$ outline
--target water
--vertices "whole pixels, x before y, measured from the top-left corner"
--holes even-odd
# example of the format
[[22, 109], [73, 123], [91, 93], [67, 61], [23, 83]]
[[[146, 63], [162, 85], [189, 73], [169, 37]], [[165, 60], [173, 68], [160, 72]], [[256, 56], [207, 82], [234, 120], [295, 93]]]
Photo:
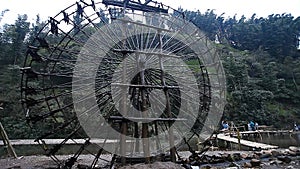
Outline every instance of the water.
[[280, 146], [278, 147], [283, 148], [287, 148], [290, 146], [295, 146], [300, 147], [300, 132], [296, 132], [298, 133], [291, 133], [293, 134], [288, 133], [276, 134], [272, 135], [264, 134], [248, 137], [247, 140], [264, 143], [272, 145]]

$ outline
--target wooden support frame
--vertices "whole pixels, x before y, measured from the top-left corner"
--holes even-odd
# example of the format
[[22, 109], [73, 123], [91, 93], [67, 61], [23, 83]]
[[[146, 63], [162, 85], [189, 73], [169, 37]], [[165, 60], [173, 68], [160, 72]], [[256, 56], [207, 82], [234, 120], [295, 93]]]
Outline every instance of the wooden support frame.
[[3, 140], [4, 146], [7, 146], [7, 150], [9, 155], [15, 157], [13, 158], [17, 158], [17, 155], [12, 145], [11, 144], [6, 132], [5, 131], [3, 126], [1, 122], [0, 123], [0, 133]]

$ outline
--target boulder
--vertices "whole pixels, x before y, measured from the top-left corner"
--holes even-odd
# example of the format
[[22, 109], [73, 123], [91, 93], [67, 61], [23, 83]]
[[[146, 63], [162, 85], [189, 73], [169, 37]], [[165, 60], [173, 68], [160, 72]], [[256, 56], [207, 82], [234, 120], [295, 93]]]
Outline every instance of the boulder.
[[281, 152], [279, 150], [275, 150], [275, 149], [271, 151], [273, 157], [276, 157], [281, 155]]
[[294, 146], [290, 146], [289, 149], [291, 151], [296, 152], [300, 152], [300, 148]]
[[183, 164], [182, 166], [186, 169], [193, 169], [191, 165], [189, 164]]
[[290, 163], [292, 160], [290, 157], [286, 156], [278, 156], [277, 159], [285, 163]]
[[[205, 165], [207, 166], [202, 166], [201, 169], [216, 169], [216, 168], [209, 165]], [[197, 168], [198, 167], [198, 169], [200, 169], [200, 167], [197, 166], [197, 167], [194, 166], [191, 167], [193, 168], [191, 169], [197, 169]], [[193, 167], [194, 167], [196, 168], [194, 168]]]
[[230, 154], [230, 157], [229, 155], [227, 160], [230, 161], [237, 161], [241, 160], [241, 158], [240, 153], [232, 153], [234, 154]]
[[251, 161], [250, 162], [252, 167], [256, 167], [260, 166], [261, 162], [260, 160], [256, 159], [251, 159]]
[[222, 153], [221, 156], [222, 158], [226, 159], [231, 156], [229, 155], [231, 154], [226, 153]]
[[243, 167], [244, 165], [244, 168], [252, 168], [252, 166], [250, 162], [245, 162], [247, 163], [244, 163]]
[[273, 155], [269, 154], [263, 154], [258, 157], [261, 159], [265, 158], [269, 158]]
[[184, 169], [181, 165], [170, 162], [156, 162], [152, 164], [138, 164], [125, 166], [118, 168], [121, 169], [142, 169], [140, 168], [145, 169], [154, 169], [152, 168], [159, 169]]
[[249, 160], [254, 159], [259, 159], [259, 156], [257, 154], [253, 153], [249, 153], [247, 159], [251, 159]]
[[244, 153], [243, 153], [239, 156], [243, 159], [247, 159], [248, 158], [248, 154]]
[[276, 165], [280, 165], [284, 163], [284, 162], [277, 159], [278, 160], [275, 160]]
[[259, 152], [255, 152], [254, 154], [258, 156], [260, 156], [264, 153], [261, 151]]
[[78, 164], [77, 167], [77, 169], [89, 169], [90, 167], [90, 166], [83, 164]]
[[235, 167], [240, 168], [242, 167], [238, 164], [234, 162], [231, 162], [228, 167]]
[[270, 161], [270, 165], [279, 165], [283, 164], [283, 161], [277, 160], [279, 159], [275, 159]]
[[262, 154], [268, 154], [272, 155], [272, 151], [274, 150], [262, 150]]
[[21, 169], [21, 166], [13, 166], [11, 167], [5, 169]]
[[219, 153], [214, 155], [213, 154], [213, 158], [220, 159], [222, 159], [222, 155]]
[[292, 150], [288, 150], [286, 151], [288, 155], [293, 156], [297, 156], [297, 152], [291, 151]]

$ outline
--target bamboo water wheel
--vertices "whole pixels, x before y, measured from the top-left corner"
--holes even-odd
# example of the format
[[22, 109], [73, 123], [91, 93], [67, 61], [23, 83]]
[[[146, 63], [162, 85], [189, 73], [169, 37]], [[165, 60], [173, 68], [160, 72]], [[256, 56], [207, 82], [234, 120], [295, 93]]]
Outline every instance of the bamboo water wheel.
[[[186, 20], [183, 13], [162, 4], [148, 0], [144, 2], [129, 0], [105, 0], [98, 2], [91, 0], [80, 0], [49, 19], [47, 23], [38, 33], [28, 48], [24, 64], [21, 70], [22, 74], [21, 88], [22, 104], [28, 121], [36, 135], [36, 140], [50, 157], [60, 166], [71, 168], [82, 154], [89, 154], [92, 160], [90, 164], [91, 169], [104, 163], [111, 167], [116, 162], [122, 164], [138, 162], [167, 161], [177, 162], [180, 157], [176, 151], [186, 145], [190, 151], [196, 151], [189, 143], [192, 138], [196, 137], [203, 142], [208, 139], [216, 128], [221, 117], [225, 102], [225, 78], [221, 62], [214, 46], [196, 26]], [[72, 156], [66, 159], [61, 159], [56, 156], [66, 149], [70, 143], [77, 145]], [[51, 139], [60, 139], [60, 144], [51, 144]], [[112, 155], [112, 159], [107, 160], [102, 156], [107, 153]]]

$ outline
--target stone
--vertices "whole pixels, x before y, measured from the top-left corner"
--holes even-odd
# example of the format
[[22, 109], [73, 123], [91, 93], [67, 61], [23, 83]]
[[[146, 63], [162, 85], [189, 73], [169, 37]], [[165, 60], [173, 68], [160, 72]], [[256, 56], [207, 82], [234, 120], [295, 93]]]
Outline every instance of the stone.
[[250, 162], [245, 162], [247, 163], [244, 163], [243, 167], [244, 165], [244, 168], [252, 168], [252, 166]]
[[283, 161], [281, 161], [277, 159], [270, 161], [270, 165], [276, 165], [283, 164]]
[[88, 169], [91, 168], [87, 165], [82, 164], [78, 164], [77, 167], [77, 169]]
[[8, 168], [6, 169], [21, 169], [21, 166], [13, 166]]
[[287, 150], [287, 154], [291, 156], [297, 156], [297, 153], [293, 151], [289, 150]]
[[277, 150], [272, 150], [271, 152], [273, 157], [277, 157], [277, 156], [281, 155], [281, 152]]
[[[217, 169], [217, 168], [210, 165], [207, 165], [199, 167], [199, 169], [201, 168], [202, 169]], [[193, 166], [192, 165], [192, 167], [193, 167]]]
[[141, 169], [139, 168], [146, 169], [153, 169], [151, 168], [160, 169], [184, 169], [181, 165], [170, 162], [156, 162], [152, 164], [138, 164], [125, 166], [118, 168], [121, 169]]
[[251, 161], [250, 162], [252, 167], [256, 167], [260, 166], [261, 162], [260, 160], [256, 159], [251, 159]]
[[230, 157], [230, 154], [226, 153], [223, 153], [221, 154], [222, 158], [228, 159], [226, 158]]
[[271, 165], [276, 165], [277, 164], [275, 160], [272, 160], [268, 163]]
[[243, 159], [244, 159], [248, 158], [248, 154], [244, 153], [243, 153], [239, 156]]
[[258, 156], [260, 156], [264, 153], [262, 152], [255, 152], [254, 154]]
[[241, 160], [240, 153], [232, 153], [234, 154], [230, 154], [227, 159], [229, 161], [237, 161]]
[[300, 152], [300, 148], [294, 146], [290, 146], [289, 149], [291, 151], [296, 152]]
[[249, 160], [256, 158], [257, 160], [258, 156], [254, 153], [249, 153], [247, 159], [251, 159]]
[[234, 162], [231, 162], [228, 167], [236, 167], [240, 168], [240, 165]]
[[268, 158], [272, 156], [273, 156], [272, 151], [273, 150], [264, 150], [263, 152], [263, 156]]
[[271, 154], [267, 153], [263, 154], [261, 154], [260, 157], [260, 159], [268, 158], [272, 156]]
[[192, 166], [189, 164], [183, 164], [182, 166], [186, 169], [192, 169]]
[[285, 163], [290, 163], [292, 160], [290, 157], [286, 156], [278, 156], [277, 159]]
[[214, 157], [212, 158], [221, 159], [222, 159], [222, 155], [220, 154], [216, 154], [212, 156]]

